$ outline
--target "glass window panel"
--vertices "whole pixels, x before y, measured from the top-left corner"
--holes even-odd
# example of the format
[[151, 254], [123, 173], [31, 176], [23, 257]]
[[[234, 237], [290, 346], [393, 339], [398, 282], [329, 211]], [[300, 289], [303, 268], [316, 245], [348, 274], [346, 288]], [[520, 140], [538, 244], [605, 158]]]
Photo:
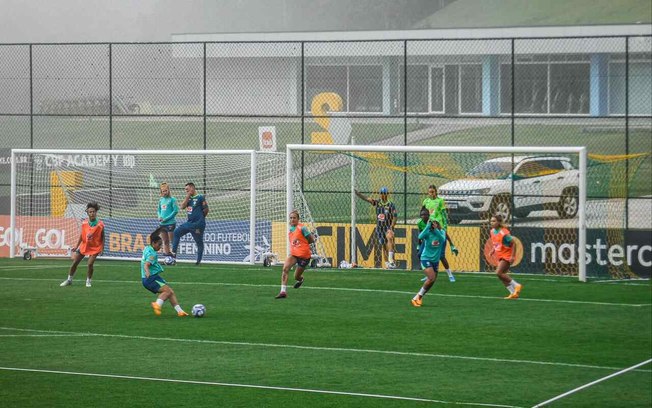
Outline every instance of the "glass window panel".
[[478, 113], [482, 112], [482, 65], [461, 65], [461, 72], [460, 88], [461, 96], [461, 113]]
[[515, 67], [514, 93], [516, 113], [547, 113], [547, 65], [543, 64], [517, 64]]
[[589, 79], [590, 64], [578, 63], [576, 64], [551, 64], [550, 67], [550, 103], [550, 112], [564, 114], [589, 114]]
[[347, 90], [347, 66], [306, 66], [306, 111], [310, 111], [313, 98], [320, 93], [331, 92], [338, 94], [342, 98], [344, 111], [348, 111]]
[[444, 71], [442, 67], [431, 67], [431, 111], [436, 112], [443, 112], [444, 108], [443, 106], [444, 84]]
[[[427, 65], [408, 65], [407, 76], [407, 111], [410, 113], [428, 112], [428, 94], [429, 90], [428, 81], [428, 71], [429, 69]], [[403, 97], [404, 69], [402, 65], [399, 71], [400, 92], [399, 93], [399, 108], [400, 112], [403, 112], [404, 104]]]
[[349, 111], [354, 112], [382, 112], [383, 108], [383, 97], [382, 66], [349, 66], [349, 95], [350, 99], [349, 106]]

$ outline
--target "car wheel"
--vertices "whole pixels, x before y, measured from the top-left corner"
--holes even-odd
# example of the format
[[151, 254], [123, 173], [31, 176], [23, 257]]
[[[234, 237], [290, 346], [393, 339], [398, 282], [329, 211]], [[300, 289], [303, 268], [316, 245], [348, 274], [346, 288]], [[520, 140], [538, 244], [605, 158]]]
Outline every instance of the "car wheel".
[[498, 196], [493, 198], [490, 208], [489, 215], [488, 219], [496, 215], [500, 215], [504, 222], [508, 222], [511, 217], [511, 205], [509, 196]]
[[577, 190], [573, 189], [568, 189], [563, 192], [559, 202], [557, 210], [559, 217], [564, 219], [573, 218], [577, 215], [579, 204], [578, 194]]

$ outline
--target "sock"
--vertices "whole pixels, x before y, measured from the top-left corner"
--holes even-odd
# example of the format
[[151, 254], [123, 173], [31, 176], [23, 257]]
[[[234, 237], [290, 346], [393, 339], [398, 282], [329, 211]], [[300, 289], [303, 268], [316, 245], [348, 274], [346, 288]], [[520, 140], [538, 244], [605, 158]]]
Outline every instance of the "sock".
[[509, 294], [513, 294], [515, 290], [514, 289], [514, 281], [512, 281], [506, 286], [507, 290], [511, 293]]
[[175, 311], [180, 312], [184, 311], [183, 310], [180, 305], [175, 305], [177, 306], [174, 306]]
[[512, 284], [515, 290], [516, 285], [519, 285], [518, 282], [513, 279], [512, 280]]
[[287, 290], [287, 285], [281, 285], [281, 292], [286, 292]]
[[159, 298], [156, 301], [156, 302], [159, 306], [163, 306], [164, 302], [164, 300]]
[[394, 262], [394, 252], [389, 250], [388, 255], [389, 262]]
[[446, 269], [446, 272], [449, 277], [452, 277], [453, 276], [451, 271], [450, 269]]
[[418, 295], [419, 297], [423, 297], [425, 295], [426, 291], [423, 287], [419, 290]]
[[70, 281], [74, 280], [73, 279], [73, 276], [72, 275], [68, 275], [68, 276], [67, 280]]

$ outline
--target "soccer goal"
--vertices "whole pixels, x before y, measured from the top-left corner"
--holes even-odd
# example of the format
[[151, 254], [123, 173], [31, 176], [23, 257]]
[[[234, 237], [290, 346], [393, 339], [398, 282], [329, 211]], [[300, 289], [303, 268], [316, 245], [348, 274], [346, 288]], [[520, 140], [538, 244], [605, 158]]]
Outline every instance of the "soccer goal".
[[[278, 258], [278, 254], [286, 255], [287, 234], [285, 154], [244, 150], [205, 151], [83, 150], [49, 150], [13, 149], [12, 153], [11, 182], [11, 237], [10, 256], [69, 256], [71, 249], [77, 242], [87, 203], [96, 201], [100, 207], [98, 216], [105, 224], [104, 258], [139, 259], [151, 233], [158, 227], [157, 208], [160, 197], [160, 184], [165, 182], [180, 205], [185, 196], [185, 183], [194, 182], [198, 193], [206, 195], [209, 210], [204, 237], [205, 246], [203, 261], [210, 263], [253, 263]], [[298, 182], [291, 185], [293, 207], [302, 211], [304, 223], [315, 229]], [[179, 262], [195, 260], [197, 248], [191, 236], [187, 235], [181, 239], [177, 254]], [[314, 250], [315, 265], [325, 266], [325, 258], [317, 245]], [[181, 209], [177, 217], [177, 226], [186, 220], [185, 210]]]
[[302, 192], [319, 231], [324, 251], [336, 264], [344, 260], [365, 267], [383, 267], [382, 243], [376, 232], [376, 221], [383, 217], [372, 203], [356, 196], [355, 191], [372, 200], [378, 200], [380, 190], [386, 187], [398, 213], [395, 235], [395, 256], [399, 269], [419, 269], [417, 246], [419, 212], [431, 186], [438, 188], [438, 196], [445, 200], [448, 213], [448, 232], [460, 252], [459, 256], [452, 256], [449, 244], [446, 255], [454, 271], [493, 271], [496, 261], [491, 254], [488, 221], [492, 215], [499, 214], [516, 239], [514, 269], [520, 272], [578, 276], [583, 282], [586, 278], [586, 235], [587, 152], [585, 147], [460, 147], [329, 145], [287, 145], [287, 208], [294, 206], [293, 181], [301, 174]]

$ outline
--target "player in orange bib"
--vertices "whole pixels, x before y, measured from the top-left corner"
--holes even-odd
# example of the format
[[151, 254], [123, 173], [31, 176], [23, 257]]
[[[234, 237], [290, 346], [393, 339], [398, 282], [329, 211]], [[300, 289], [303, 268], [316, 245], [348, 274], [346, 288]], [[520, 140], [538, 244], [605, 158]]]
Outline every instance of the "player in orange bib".
[[95, 260], [103, 251], [105, 238], [104, 233], [104, 223], [96, 217], [99, 210], [99, 206], [96, 202], [87, 203], [86, 212], [88, 215], [88, 219], [83, 221], [81, 228], [81, 232], [80, 237], [73, 251], [72, 257], [73, 261], [67, 279], [62, 282], [60, 286], [68, 286], [72, 284], [73, 277], [79, 264], [85, 256], [89, 257], [86, 283], [86, 287], [91, 287], [91, 281], [93, 273], [93, 267]]
[[507, 274], [511, 265], [514, 261], [514, 242], [509, 230], [503, 224], [503, 220], [500, 215], [496, 215], [491, 218], [490, 223], [491, 226], [490, 233], [492, 244], [492, 250], [490, 255], [495, 257], [497, 260], [496, 274], [510, 293], [505, 299], [518, 299], [523, 286], [517, 282]]
[[311, 262], [311, 250], [310, 245], [314, 242], [314, 238], [306, 226], [299, 223], [300, 216], [298, 210], [293, 210], [289, 215], [289, 222], [290, 226], [288, 234], [290, 249], [290, 255], [286, 260], [283, 266], [281, 284], [281, 290], [275, 299], [280, 299], [288, 297], [286, 293], [289, 270], [296, 264], [294, 275], [295, 281], [294, 288], [298, 288], [304, 283], [303, 273], [306, 267]]

